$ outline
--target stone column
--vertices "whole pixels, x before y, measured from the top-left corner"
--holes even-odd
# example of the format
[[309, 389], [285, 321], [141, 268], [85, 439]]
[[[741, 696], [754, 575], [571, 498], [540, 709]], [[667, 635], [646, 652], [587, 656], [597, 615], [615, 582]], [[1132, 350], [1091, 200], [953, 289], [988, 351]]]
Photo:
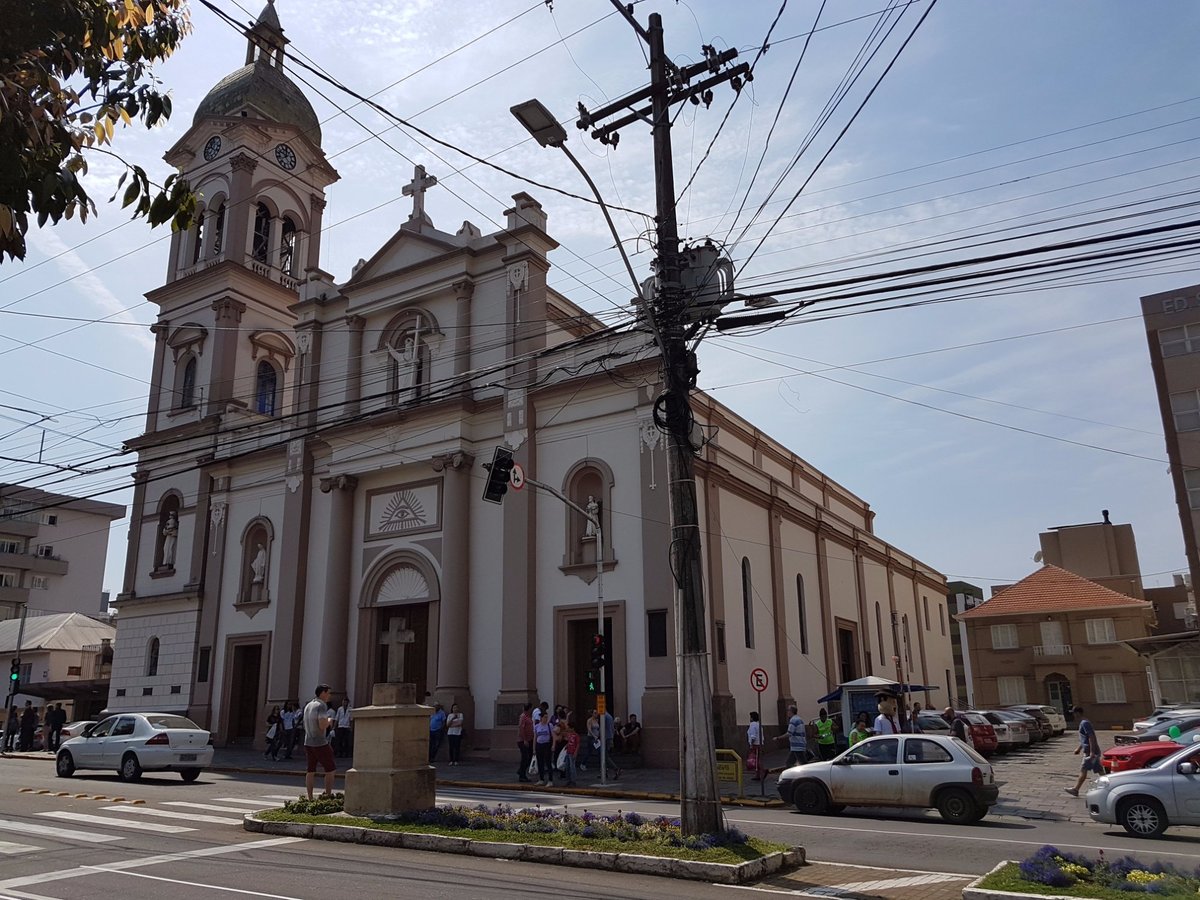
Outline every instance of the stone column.
[[454, 376], [461, 376], [470, 370], [470, 356], [472, 344], [471, 335], [471, 303], [475, 286], [473, 281], [468, 278], [453, 283], [456, 299], [456, 329], [453, 342], [454, 362]]
[[335, 694], [344, 694], [348, 686], [347, 656], [348, 648], [348, 622], [350, 615], [350, 582], [354, 502], [358, 479], [349, 475], [340, 475], [320, 479], [320, 491], [330, 495], [329, 526], [329, 544], [326, 550], [326, 562], [324, 592], [325, 601], [317, 670], [332, 686]]
[[471, 470], [475, 458], [461, 451], [432, 458], [433, 471], [443, 473], [443, 499], [442, 578], [439, 617], [437, 676], [434, 697], [449, 710], [451, 703], [458, 703], [464, 715], [468, 735], [474, 731], [474, 706], [469, 684], [470, 559], [470, 510]]
[[212, 302], [211, 306], [215, 314], [215, 330], [209, 387], [205, 397], [205, 415], [224, 413], [227, 402], [232, 399], [240, 337], [239, 325], [247, 305], [228, 296]]
[[[145, 431], [149, 433], [157, 430], [157, 417], [161, 404], [161, 396], [165, 374], [164, 367], [169, 325], [168, 320], [161, 320], [150, 327], [155, 336], [155, 343], [152, 373], [152, 380], [149, 397]], [[172, 401], [167, 408], [172, 408], [177, 405]]]
[[[192, 674], [191, 702], [187, 715], [207, 730], [212, 728], [212, 689], [216, 680], [212, 670], [215, 659], [215, 644], [223, 592], [223, 576], [225, 572], [228, 508], [227, 494], [230, 480], [228, 476], [220, 476], [212, 479], [209, 501], [207, 553], [204, 562], [204, 582], [200, 597], [200, 612]], [[204, 682], [199, 681], [200, 654], [208, 648], [208, 672]], [[197, 518], [197, 527], [205, 523]]]
[[360, 410], [360, 403], [362, 384], [363, 350], [363, 342], [365, 319], [357, 315], [346, 315], [345, 321], [349, 336], [345, 391], [345, 412], [349, 415], [357, 414]]
[[301, 324], [296, 327], [297, 344], [299, 353], [295, 361], [295, 373], [293, 377], [293, 410], [298, 413], [306, 412], [305, 421], [309, 427], [315, 426], [316, 422], [323, 343], [323, 330], [320, 322], [313, 320]]
[[789, 650], [791, 645], [788, 639], [786, 599], [789, 593], [789, 587], [785, 581], [782, 556], [782, 503], [773, 495], [771, 503], [766, 511], [768, 518], [770, 541], [773, 621], [772, 635], [775, 657], [775, 681], [777, 685], [776, 702], [779, 729], [779, 733], [785, 733], [789, 718], [787, 709], [794, 701], [790, 679]]
[[319, 267], [320, 257], [320, 242], [323, 212], [327, 202], [321, 195], [313, 194], [310, 198], [310, 217], [309, 238], [307, 242], [307, 263], [305, 268]]
[[276, 609], [275, 626], [268, 671], [268, 699], [282, 699], [308, 696], [311, 687], [300, 692], [299, 675], [307, 597], [307, 565], [309, 554], [309, 528], [311, 513], [313, 460], [304, 438], [290, 440], [287, 446], [283, 520], [280, 531], [280, 559], [284, 562], [279, 568], [273, 599]]
[[142, 541], [142, 527], [145, 510], [146, 483], [150, 472], [143, 470], [133, 473], [134, 495], [130, 510], [130, 521], [128, 535], [128, 546], [121, 598], [134, 597], [140, 548]]
[[224, 258], [240, 265], [245, 263], [248, 250], [248, 239], [249, 225], [254, 213], [255, 205], [252, 193], [252, 181], [257, 162], [253, 157], [243, 153], [238, 153], [229, 160], [232, 173], [230, 192], [230, 201], [227, 205], [227, 218], [223, 251]]

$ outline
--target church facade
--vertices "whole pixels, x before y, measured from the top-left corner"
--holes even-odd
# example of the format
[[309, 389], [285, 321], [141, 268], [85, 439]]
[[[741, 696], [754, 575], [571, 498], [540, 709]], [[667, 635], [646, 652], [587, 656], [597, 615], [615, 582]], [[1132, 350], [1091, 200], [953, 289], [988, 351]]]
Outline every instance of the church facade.
[[[597, 629], [597, 569], [602, 567], [609, 711], [640, 716], [647, 761], [677, 763], [673, 583], [668, 564], [669, 513], [665, 440], [652, 415], [661, 380], [652, 338], [635, 324], [609, 328], [546, 284], [554, 243], [543, 206], [527, 193], [514, 196], [502, 229], [487, 235], [469, 222], [443, 232], [425, 209], [437, 180], [418, 168], [409, 187], [413, 213], [390, 239], [340, 283], [319, 267], [324, 194], [339, 177], [322, 153], [318, 117], [282, 68], [287, 43], [271, 4], [247, 33], [247, 64], [218, 83], [197, 109], [191, 128], [166, 155], [203, 192], [204, 215], [191, 231], [173, 236], [165, 284], [147, 296], [160, 307], [145, 433], [129, 442], [139, 458], [108, 708], [182, 711], [213, 731], [217, 744], [261, 743], [271, 707], [307, 699], [321, 680], [356, 705], [369, 704], [372, 685], [400, 672], [423, 696], [464, 709], [470, 753], [514, 755], [516, 719], [524, 702], [564, 703], [587, 718], [591, 640]], [[718, 402], [698, 391], [695, 417], [707, 439], [697, 458], [711, 673], [719, 746], [738, 746], [735, 730], [757, 703], [749, 672], [760, 667], [770, 673], [764, 719], [774, 725], [792, 701], [815, 715], [816, 699], [841, 682], [873, 673], [943, 687], [924, 699], [941, 703], [953, 672], [943, 575], [876, 537], [868, 504]], [[560, 499], [529, 486], [491, 504], [481, 497], [494, 447], [510, 447], [525, 473], [599, 515], [600, 533]]]

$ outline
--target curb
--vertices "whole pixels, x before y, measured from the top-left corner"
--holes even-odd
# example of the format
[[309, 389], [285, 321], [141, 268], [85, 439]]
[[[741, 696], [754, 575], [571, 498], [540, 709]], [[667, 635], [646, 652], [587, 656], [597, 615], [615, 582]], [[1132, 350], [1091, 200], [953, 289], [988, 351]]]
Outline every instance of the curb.
[[743, 884], [780, 871], [806, 864], [802, 846], [736, 865], [693, 861], [632, 854], [575, 850], [564, 848], [511, 843], [489, 842], [430, 834], [401, 832], [358, 826], [272, 822], [259, 820], [253, 812], [244, 815], [244, 829], [249, 832], [416, 850], [470, 855], [478, 857], [600, 869], [630, 874], [649, 875], [726, 884]]

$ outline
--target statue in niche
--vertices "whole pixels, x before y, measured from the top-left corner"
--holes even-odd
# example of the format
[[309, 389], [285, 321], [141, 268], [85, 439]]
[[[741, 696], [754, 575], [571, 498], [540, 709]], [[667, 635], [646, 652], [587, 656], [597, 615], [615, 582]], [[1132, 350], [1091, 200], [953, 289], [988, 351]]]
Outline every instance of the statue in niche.
[[256, 545], [257, 550], [256, 555], [250, 563], [250, 571], [251, 575], [249, 597], [249, 602], [258, 602], [263, 599], [264, 585], [268, 559], [264, 544], [259, 541]]
[[161, 529], [162, 541], [162, 560], [161, 564], [163, 568], [173, 568], [175, 562], [178, 531], [178, 520], [175, 512], [171, 511]]
[[593, 495], [589, 495], [585, 508], [588, 514], [584, 536], [587, 538], [595, 538], [597, 535], [597, 524], [599, 513], [599, 503]]

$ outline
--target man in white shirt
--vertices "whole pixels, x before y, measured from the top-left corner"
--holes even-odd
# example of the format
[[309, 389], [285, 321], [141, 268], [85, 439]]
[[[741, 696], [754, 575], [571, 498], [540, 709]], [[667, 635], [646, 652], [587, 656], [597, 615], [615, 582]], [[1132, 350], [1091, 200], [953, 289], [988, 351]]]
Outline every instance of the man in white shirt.
[[335, 729], [335, 755], [343, 757], [351, 756], [352, 720], [352, 710], [348, 697], [345, 697], [336, 712]]
[[896, 698], [889, 694], [876, 694], [880, 711], [874, 721], [873, 730], [874, 735], [890, 735], [900, 733], [895, 713], [896, 707]]
[[303, 720], [305, 728], [306, 778], [306, 787], [308, 799], [313, 799], [316, 766], [320, 764], [324, 772], [324, 796], [331, 796], [333, 792], [336, 768], [336, 764], [332, 750], [328, 742], [327, 731], [333, 722], [333, 714], [327, 704], [331, 694], [330, 685], [322, 683], [316, 686], [314, 699], [310, 700], [303, 711]]

